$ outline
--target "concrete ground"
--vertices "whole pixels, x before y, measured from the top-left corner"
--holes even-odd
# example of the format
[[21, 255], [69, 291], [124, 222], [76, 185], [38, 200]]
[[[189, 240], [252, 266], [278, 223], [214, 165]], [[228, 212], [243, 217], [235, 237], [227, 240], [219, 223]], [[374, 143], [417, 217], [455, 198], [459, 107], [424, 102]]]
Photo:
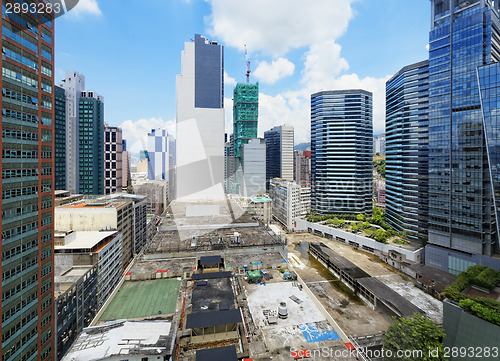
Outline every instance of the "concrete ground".
[[314, 259], [310, 260], [305, 247], [299, 247], [301, 241], [308, 242], [322, 242], [336, 252], [352, 262], [369, 274], [377, 278], [406, 298], [415, 305], [427, 313], [434, 322], [442, 323], [442, 303], [438, 300], [414, 286], [412, 278], [396, 270], [383, 262], [376, 256], [356, 250], [345, 244], [307, 233], [287, 234], [289, 245], [289, 261], [306, 283], [313, 282], [307, 286], [319, 297], [323, 304], [331, 313], [340, 326], [347, 334], [355, 336], [364, 336], [385, 331], [390, 323], [389, 317], [393, 315], [386, 309], [378, 309], [374, 311], [356, 297], [351, 294], [343, 292], [343, 285], [334, 281], [332, 276]]
[[[259, 335], [261, 331], [263, 339], [257, 342], [252, 342], [249, 346], [253, 360], [291, 360], [293, 351], [307, 350], [312, 353], [310, 357], [315, 360], [340, 360], [353, 361], [357, 359], [350, 354], [344, 343], [328, 323], [323, 315], [304, 290], [299, 290], [297, 282], [274, 282], [265, 285], [244, 284], [246, 292], [248, 305], [254, 323]], [[263, 310], [277, 310], [280, 301], [285, 301], [288, 309], [288, 319], [279, 319], [277, 324], [268, 325]], [[295, 296], [300, 303], [293, 301], [289, 296]]]
[[100, 318], [99, 322], [113, 320], [138, 318], [147, 316], [164, 315], [175, 313], [179, 290], [181, 280], [173, 279], [164, 279], [130, 282], [131, 281], [124, 282], [120, 289]]

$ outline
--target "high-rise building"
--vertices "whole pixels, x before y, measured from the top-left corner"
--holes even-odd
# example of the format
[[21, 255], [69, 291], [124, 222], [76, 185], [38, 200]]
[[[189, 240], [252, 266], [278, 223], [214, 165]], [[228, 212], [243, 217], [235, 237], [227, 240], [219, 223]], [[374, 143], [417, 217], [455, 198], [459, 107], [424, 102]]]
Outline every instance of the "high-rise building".
[[372, 192], [373, 162], [372, 158], [373, 146], [372, 93], [362, 90], [338, 90], [334, 91], [323, 91], [311, 95], [311, 166], [312, 170], [311, 187], [311, 208], [321, 214], [344, 213], [363, 213], [370, 214], [372, 210]]
[[294, 179], [296, 183], [302, 186], [310, 186], [311, 182], [311, 153], [310, 149], [305, 151], [294, 151]]
[[215, 41], [211, 41], [200, 35], [196, 34], [193, 42], [185, 42], [185, 48], [181, 56], [181, 74], [177, 75], [177, 87], [176, 148], [177, 166], [176, 175], [177, 199], [224, 199], [224, 130], [225, 126], [224, 111], [223, 76], [224, 72], [223, 61], [223, 47]]
[[2, 340], [0, 351], [3, 360], [54, 360], [53, 337], [54, 333], [53, 294], [53, 279], [54, 155], [54, 48], [53, 19], [49, 14], [34, 13], [19, 14], [3, 11], [2, 40], [2, 111], [1, 134], [2, 160], [0, 164], [2, 200], [0, 210], [2, 214], [0, 251], [2, 255], [1, 268], [1, 296], [0, 311], [2, 318], [0, 329]]
[[234, 89], [233, 96], [233, 147], [234, 167], [233, 171], [235, 178], [234, 190], [236, 194], [243, 194], [244, 190], [242, 185], [246, 177], [244, 174], [244, 168], [242, 163], [243, 151], [243, 145], [248, 143], [250, 139], [257, 138], [258, 118], [258, 98], [259, 90], [258, 83], [254, 84], [244, 83], [238, 83]]
[[266, 182], [269, 183], [272, 178], [280, 178], [288, 180], [293, 180], [294, 176], [294, 130], [293, 126], [287, 125], [283, 125], [274, 127], [264, 133], [264, 137], [266, 144]]
[[[429, 92], [429, 61], [422, 61], [403, 68], [386, 83], [386, 185], [385, 190], [386, 212], [386, 222], [399, 232], [406, 231], [407, 238], [424, 243], [427, 239], [428, 229], [428, 122], [429, 104], [428, 100]], [[376, 182], [377, 200], [380, 199], [380, 182]]]
[[426, 264], [455, 274], [465, 270], [471, 265], [480, 264], [500, 269], [500, 259], [492, 256], [499, 253], [499, 229], [497, 201], [494, 197], [500, 192], [496, 170], [499, 151], [496, 140], [500, 127], [495, 121], [497, 92], [496, 78], [498, 66], [494, 63], [500, 62], [500, 46], [499, 1], [481, 0], [455, 1], [431, 0], [432, 18], [429, 49], [429, 230], [425, 256]]
[[91, 91], [83, 91], [79, 101], [79, 143], [78, 150], [79, 156], [78, 160], [79, 178], [79, 184], [78, 193], [88, 195], [100, 195], [104, 194], [104, 98]]
[[66, 97], [64, 88], [58, 86], [54, 86], [55, 90], [54, 105], [54, 168], [55, 190], [66, 190], [66, 112]]
[[148, 148], [147, 152], [148, 168], [148, 179], [160, 181], [163, 180], [166, 182], [167, 196], [167, 202], [170, 203], [175, 197], [175, 140], [173, 136], [168, 134], [167, 129], [152, 129], [151, 133], [148, 133]]
[[79, 103], [82, 91], [85, 90], [85, 76], [74, 71], [67, 71], [65, 80], [63, 79], [61, 86], [65, 90], [66, 100], [66, 158], [66, 190], [68, 190], [72, 193], [77, 193], [79, 190], [79, 172], [78, 168], [79, 156]]
[[105, 148], [104, 151], [105, 157], [104, 164], [105, 168], [104, 173], [104, 194], [109, 194], [122, 191], [123, 181], [123, 148], [122, 129], [118, 127], [111, 127], [104, 123], [104, 144]]
[[240, 195], [251, 197], [264, 194], [266, 191], [266, 145], [264, 139], [249, 139], [247, 143], [242, 145], [243, 150], [241, 159], [242, 163], [242, 168], [244, 169], [242, 182], [240, 190]]
[[373, 154], [376, 155], [384, 156], [386, 153], [386, 134], [381, 134], [373, 138]]

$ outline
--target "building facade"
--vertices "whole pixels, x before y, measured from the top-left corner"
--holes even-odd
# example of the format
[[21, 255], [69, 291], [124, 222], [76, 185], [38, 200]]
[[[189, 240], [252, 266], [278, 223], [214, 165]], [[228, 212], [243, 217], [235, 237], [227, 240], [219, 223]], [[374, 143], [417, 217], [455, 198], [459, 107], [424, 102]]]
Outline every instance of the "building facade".
[[66, 133], [65, 143], [66, 147], [66, 190], [69, 190], [72, 194], [79, 192], [79, 173], [78, 169], [79, 155], [79, 105], [81, 94], [85, 89], [85, 76], [74, 71], [67, 71], [66, 76], [63, 80], [60, 86], [65, 90], [66, 101], [65, 105], [66, 109], [66, 125], [65, 129]]
[[199, 34], [195, 34], [194, 41], [185, 43], [185, 48], [181, 56], [181, 74], [177, 75], [177, 82], [176, 153], [177, 157], [176, 180], [176, 191], [178, 199], [224, 199], [224, 131], [225, 127], [223, 83], [224, 85], [223, 47], [215, 41], [210, 41]]
[[146, 196], [147, 203], [146, 208], [147, 214], [153, 214], [159, 216], [162, 214], [167, 206], [167, 191], [165, 182], [161, 181], [147, 181], [134, 184], [133, 188], [135, 194], [140, 195]]
[[0, 186], [2, 193], [0, 208], [2, 214], [0, 251], [2, 255], [1, 272], [2, 277], [1, 288], [2, 300], [0, 307], [2, 322], [0, 329], [2, 340], [0, 351], [3, 360], [49, 360], [54, 358], [53, 342], [54, 328], [53, 302], [53, 252], [54, 146], [54, 46], [53, 19], [46, 14], [26, 14], [6, 13], [4, 9], [2, 31], [2, 115], [0, 144], [2, 148], [1, 175]]
[[83, 91], [79, 101], [79, 127], [78, 166], [79, 182], [78, 193], [88, 195], [104, 195], [104, 99], [92, 91]]
[[311, 208], [320, 214], [343, 213], [363, 213], [370, 214], [372, 210], [372, 191], [373, 163], [372, 154], [373, 146], [372, 93], [362, 90], [339, 90], [337, 91], [325, 91], [312, 94], [311, 99], [311, 166], [312, 170], [311, 185]]
[[66, 97], [64, 88], [58, 86], [54, 86], [55, 91], [54, 106], [54, 168], [55, 190], [66, 190]]
[[279, 178], [275, 178], [271, 180], [270, 185], [269, 195], [272, 200], [272, 214], [273, 218], [280, 222], [288, 231], [292, 231], [295, 226], [294, 222], [296, 217], [303, 217], [310, 209], [310, 187], [302, 186], [293, 181], [286, 180]]
[[242, 160], [243, 176], [242, 182], [240, 190], [240, 195], [251, 197], [264, 194], [266, 191], [266, 145], [264, 139], [249, 139], [247, 143], [242, 145], [243, 150], [241, 160]]
[[233, 94], [233, 154], [234, 158], [233, 162], [233, 171], [235, 179], [233, 190], [235, 194], [244, 194], [243, 185], [244, 179], [244, 168], [242, 159], [243, 155], [243, 146], [248, 143], [250, 139], [257, 138], [258, 118], [258, 98], [259, 90], [258, 83], [254, 84], [244, 83], [238, 83], [234, 89]]
[[293, 126], [287, 125], [283, 125], [274, 127], [264, 133], [264, 137], [266, 145], [266, 182], [269, 183], [272, 178], [280, 178], [289, 180], [293, 180], [294, 176], [294, 130]]
[[124, 199], [87, 198], [78, 202], [67, 204], [55, 208], [55, 229], [59, 232], [82, 231], [98, 231], [111, 229], [116, 230], [121, 234], [122, 262], [122, 270], [126, 268], [133, 256], [134, 232], [134, 206], [132, 201]]
[[105, 159], [104, 163], [105, 167], [104, 174], [104, 194], [109, 194], [122, 191], [123, 181], [123, 148], [122, 129], [118, 127], [111, 127], [106, 124], [104, 126], [104, 142], [105, 150], [104, 148]]
[[175, 140], [173, 136], [168, 134], [167, 129], [153, 129], [148, 135], [148, 147], [147, 151], [148, 171], [148, 180], [160, 181], [163, 180], [166, 182], [167, 194], [167, 202], [170, 203], [175, 197]]
[[[386, 211], [386, 222], [399, 232], [405, 231], [409, 239], [426, 243], [428, 234], [428, 207], [429, 202], [428, 193], [428, 152], [429, 76], [429, 61], [422, 61], [403, 68], [386, 83], [386, 180], [385, 189]], [[376, 196], [380, 198], [378, 182]]]
[[311, 153], [310, 149], [305, 151], [294, 151], [294, 181], [298, 184], [302, 186], [310, 186], [311, 182]]
[[496, 116], [491, 110], [490, 102], [498, 90], [492, 75], [496, 74], [494, 63], [500, 62], [500, 47], [499, 3], [487, 0], [453, 1], [431, 0], [432, 17], [429, 54], [429, 223], [428, 244], [426, 248], [426, 264], [455, 274], [465, 270], [472, 264], [480, 264], [500, 270], [500, 260], [494, 255], [499, 253], [498, 238], [498, 214], [495, 196], [500, 191], [496, 186], [495, 173], [498, 148], [489, 146], [490, 140], [499, 131], [497, 123], [488, 121]]

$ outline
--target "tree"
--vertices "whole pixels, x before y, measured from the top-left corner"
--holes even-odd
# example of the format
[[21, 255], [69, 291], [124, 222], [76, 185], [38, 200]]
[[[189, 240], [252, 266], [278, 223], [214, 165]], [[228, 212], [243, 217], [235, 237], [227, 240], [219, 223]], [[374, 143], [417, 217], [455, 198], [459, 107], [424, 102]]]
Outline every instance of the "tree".
[[[393, 361], [412, 361], [416, 360], [427, 361], [431, 361], [444, 360], [444, 351], [442, 341], [445, 335], [443, 330], [435, 325], [430, 319], [416, 312], [413, 317], [405, 317], [398, 319], [393, 317], [392, 323], [385, 335], [384, 340], [385, 357], [384, 360]], [[415, 350], [422, 350], [422, 355], [415, 358]], [[401, 349], [403, 352], [403, 356], [397, 354]], [[389, 351], [392, 351], [392, 356], [388, 357]], [[406, 356], [404, 351], [408, 351]]]
[[365, 215], [363, 214], [357, 214], [356, 217], [357, 220], [360, 221], [364, 221], [365, 219]]
[[366, 221], [362, 223], [362, 227], [365, 229], [367, 229], [371, 227], [371, 224], [368, 222]]
[[342, 226], [346, 225], [345, 224], [345, 220], [344, 219], [340, 219], [339, 221], [339, 225]]

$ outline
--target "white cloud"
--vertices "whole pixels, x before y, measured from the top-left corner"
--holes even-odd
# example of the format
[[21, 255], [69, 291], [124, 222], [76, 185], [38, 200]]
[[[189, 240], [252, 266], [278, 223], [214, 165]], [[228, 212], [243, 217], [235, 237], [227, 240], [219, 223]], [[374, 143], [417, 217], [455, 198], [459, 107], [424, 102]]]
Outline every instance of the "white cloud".
[[141, 119], [135, 121], [127, 120], [118, 126], [122, 128], [123, 138], [127, 140], [127, 150], [135, 154], [142, 150], [147, 148], [147, 134], [153, 129], [161, 128], [166, 130], [171, 134], [175, 136], [176, 126], [175, 120], [163, 120], [160, 116], [159, 118]]
[[294, 0], [260, 0], [246, 1], [224, 0], [207, 0], [212, 6], [212, 14], [207, 19], [209, 33], [227, 46], [233, 46], [243, 51], [245, 43], [247, 45], [249, 52], [261, 52], [268, 55], [279, 56], [286, 54], [289, 50], [306, 46], [330, 39], [336, 39], [345, 32], [348, 24], [353, 15], [351, 4], [352, 0], [316, 0], [312, 1]]
[[102, 13], [97, 2], [97, 0], [79, 0], [78, 4], [67, 14], [74, 18], [79, 18], [83, 16], [84, 15], [101, 15]]
[[224, 73], [224, 85], [229, 86], [235, 86], [237, 83], [236, 79], [232, 77], [229, 76], [225, 70]]
[[328, 87], [328, 86], [332, 79], [349, 69], [349, 64], [345, 59], [341, 57], [341, 46], [337, 44], [333, 41], [329, 40], [324, 42], [312, 45], [306, 53], [306, 58], [304, 66], [302, 82], [306, 84], [310, 88], [317, 88]]
[[254, 72], [254, 75], [260, 82], [272, 84], [278, 80], [285, 77], [290, 76], [294, 73], [295, 65], [286, 58], [281, 57], [269, 63], [263, 60], [259, 63], [257, 68]]

